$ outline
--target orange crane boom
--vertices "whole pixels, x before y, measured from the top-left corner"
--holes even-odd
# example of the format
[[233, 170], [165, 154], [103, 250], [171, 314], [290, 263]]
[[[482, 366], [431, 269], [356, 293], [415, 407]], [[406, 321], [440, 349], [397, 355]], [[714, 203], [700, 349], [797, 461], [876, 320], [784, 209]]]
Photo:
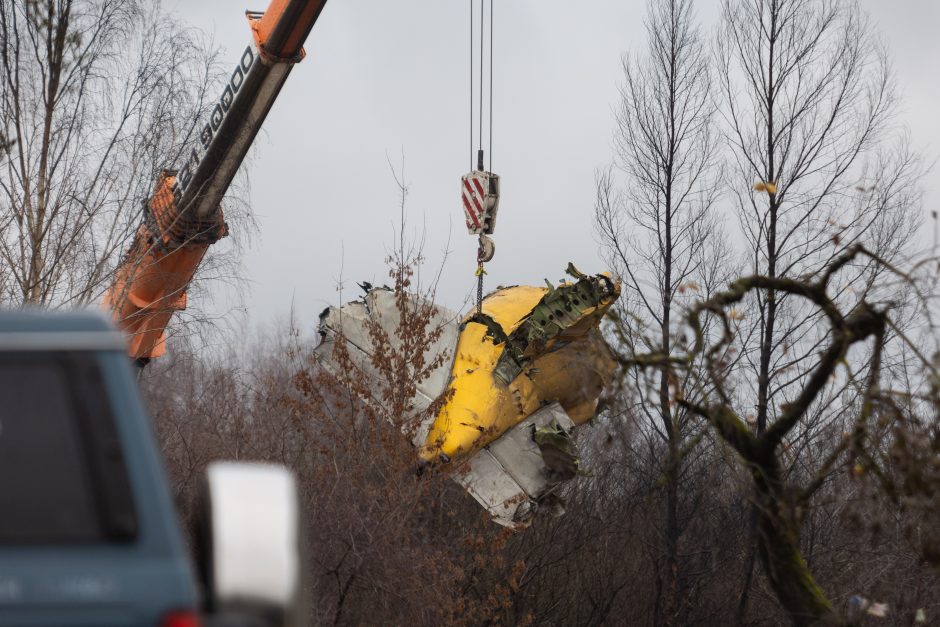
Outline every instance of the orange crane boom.
[[129, 355], [141, 366], [164, 353], [166, 329], [174, 313], [185, 308], [187, 289], [208, 248], [227, 233], [221, 201], [291, 70], [304, 56], [303, 44], [325, 5], [327, 0], [273, 0], [264, 13], [246, 11], [254, 39], [244, 50], [195, 142], [176, 169], [164, 171], [157, 182], [153, 196], [145, 203], [144, 218], [120, 264], [104, 300], [116, 324], [129, 335]]

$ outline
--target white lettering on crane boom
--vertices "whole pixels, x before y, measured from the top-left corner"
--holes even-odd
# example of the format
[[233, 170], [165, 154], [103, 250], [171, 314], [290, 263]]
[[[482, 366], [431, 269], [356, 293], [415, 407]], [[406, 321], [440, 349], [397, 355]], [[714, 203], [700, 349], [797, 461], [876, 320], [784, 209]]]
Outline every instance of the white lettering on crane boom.
[[192, 147], [184, 165], [180, 168], [173, 189], [174, 198], [179, 202], [192, 180], [195, 171], [212, 142], [226, 117], [254, 62], [256, 57], [251, 45], [249, 44], [212, 110], [208, 120], [201, 129], [198, 145]]

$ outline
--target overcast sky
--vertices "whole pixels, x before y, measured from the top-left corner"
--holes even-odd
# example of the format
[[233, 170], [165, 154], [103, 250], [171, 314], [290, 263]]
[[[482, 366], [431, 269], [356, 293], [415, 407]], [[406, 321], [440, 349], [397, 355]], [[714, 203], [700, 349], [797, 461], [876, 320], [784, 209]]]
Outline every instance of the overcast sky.
[[[469, 132], [469, 0], [330, 0], [307, 42], [307, 58], [295, 68], [265, 124], [249, 164], [251, 203], [261, 231], [243, 257], [247, 283], [244, 300], [250, 325], [263, 324], [287, 314], [293, 304], [303, 329], [311, 330], [321, 309], [340, 300], [336, 285], [342, 275], [346, 282], [343, 301], [358, 297], [357, 281], [386, 282], [386, 259], [398, 221], [397, 189], [387, 159], [398, 166], [404, 154], [409, 238], [424, 236], [428, 273], [439, 269], [445, 248], [450, 250], [440, 282], [439, 303], [462, 310], [474, 288], [475, 239], [465, 233], [458, 180], [472, 166]], [[501, 176], [502, 195], [495, 237], [496, 257], [488, 266], [487, 287], [559, 280], [569, 260], [588, 273], [605, 269], [592, 229], [594, 171], [610, 162], [613, 115], [623, 53], [644, 47], [645, 0], [495, 0], [493, 170]], [[940, 56], [940, 3], [935, 0], [862, 0], [862, 5], [889, 44], [903, 99], [901, 120], [910, 128], [916, 146], [932, 157], [940, 151], [940, 86], [935, 69]], [[250, 37], [243, 10], [265, 8], [226, 0], [167, 0], [167, 6], [190, 24], [211, 34], [233, 62]], [[720, 0], [700, 0], [697, 11], [708, 29], [715, 24]], [[235, 302], [226, 290], [218, 290], [206, 308], [221, 313]], [[927, 177], [927, 209], [940, 197], [940, 174], [935, 171]]]

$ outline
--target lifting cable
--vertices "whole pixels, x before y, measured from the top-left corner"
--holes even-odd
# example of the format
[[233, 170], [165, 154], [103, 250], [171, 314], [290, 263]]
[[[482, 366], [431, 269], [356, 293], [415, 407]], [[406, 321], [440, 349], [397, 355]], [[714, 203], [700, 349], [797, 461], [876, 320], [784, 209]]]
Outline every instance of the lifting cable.
[[480, 0], [480, 52], [479, 79], [479, 129], [478, 158], [477, 169], [482, 170], [483, 168], [482, 162], [483, 148], [483, 121], [484, 117], [483, 108], [484, 62], [484, 42], [485, 38], [484, 29], [484, 10], [485, 0]]
[[[476, 304], [478, 313], [482, 313], [484, 263], [493, 257], [493, 243], [486, 235], [492, 233], [492, 225], [498, 205], [498, 177], [492, 174], [493, 108], [493, 0], [489, 0], [489, 37], [490, 41], [489, 74], [489, 109], [488, 113], [489, 129], [489, 172], [484, 172], [484, 151], [483, 146], [484, 128], [484, 56], [486, 35], [485, 30], [485, 0], [480, 0], [479, 71], [479, 119], [476, 164], [473, 159], [474, 139], [474, 75], [473, 70], [475, 50], [474, 31], [474, 0], [470, 0], [470, 56], [469, 60], [470, 74], [470, 129], [471, 173], [470, 177], [477, 173], [489, 176], [479, 177], [488, 181], [485, 193], [474, 196], [471, 188], [471, 197], [478, 199], [477, 209], [481, 209], [479, 217], [487, 224], [481, 228], [479, 224], [470, 232], [479, 234], [479, 243], [477, 257], [477, 295]], [[467, 177], [464, 177], [464, 186], [468, 186]], [[489, 182], [490, 177], [495, 179], [494, 183]], [[465, 192], [465, 207], [467, 201]]]

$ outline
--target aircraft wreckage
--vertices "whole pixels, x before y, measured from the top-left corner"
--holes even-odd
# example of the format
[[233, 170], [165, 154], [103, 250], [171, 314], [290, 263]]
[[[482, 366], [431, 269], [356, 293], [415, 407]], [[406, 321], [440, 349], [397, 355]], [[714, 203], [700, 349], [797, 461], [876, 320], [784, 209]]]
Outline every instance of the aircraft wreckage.
[[[437, 307], [430, 325], [439, 325], [443, 331], [425, 356], [428, 363], [443, 352], [439, 366], [417, 385], [417, 392], [411, 400], [412, 415], [404, 417], [403, 432], [414, 434], [421, 470], [446, 468], [500, 524], [512, 527], [526, 526], [538, 509], [556, 502], [557, 487], [578, 473], [578, 459], [571, 436], [575, 427], [593, 419], [600, 396], [616, 368], [611, 352], [599, 329], [601, 319], [620, 294], [620, 285], [606, 274], [584, 275], [569, 264], [568, 273], [572, 280], [545, 287], [516, 286], [497, 289], [483, 299], [478, 310], [462, 318], [445, 308]], [[372, 335], [377, 325], [393, 344], [401, 320], [394, 292], [387, 288], [370, 288], [362, 300], [324, 310], [320, 320], [321, 342], [315, 354], [327, 371], [339, 376], [339, 366], [332, 349], [342, 340], [365, 379], [380, 377], [372, 365]], [[436, 398], [444, 401], [436, 414], [422, 419]]]

